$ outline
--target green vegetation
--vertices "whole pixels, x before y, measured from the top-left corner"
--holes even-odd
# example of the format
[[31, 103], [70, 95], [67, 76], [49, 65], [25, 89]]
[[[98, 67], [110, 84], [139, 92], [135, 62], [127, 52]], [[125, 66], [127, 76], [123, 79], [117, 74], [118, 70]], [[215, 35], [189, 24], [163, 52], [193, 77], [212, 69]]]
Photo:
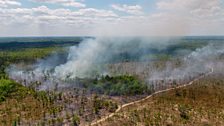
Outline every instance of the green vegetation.
[[15, 91], [15, 88], [16, 84], [10, 80], [2, 79], [0, 79], [0, 102], [5, 101], [5, 99], [9, 96], [10, 96], [11, 93]]
[[46, 93], [38, 92], [23, 86], [11, 80], [5, 79], [0, 79], [0, 125], [20, 125], [22, 121], [21, 119], [25, 119], [27, 120], [32, 119], [33, 121], [41, 119], [43, 114], [46, 113], [50, 113], [52, 109], [50, 108], [57, 108], [59, 107], [55, 105], [49, 100], [52, 96]]
[[43, 58], [47, 56], [53, 52], [63, 51], [63, 49], [58, 47], [49, 47], [45, 48], [30, 48], [18, 50], [11, 51], [13, 50], [4, 51], [0, 51], [0, 58], [8, 61], [9, 62], [13, 63], [20, 62], [34, 61], [34, 60]]
[[78, 126], [80, 123], [80, 118], [76, 115], [74, 115], [72, 119], [73, 124], [74, 126]]
[[95, 114], [99, 114], [99, 112], [102, 108], [106, 108], [109, 112], [115, 112], [118, 107], [118, 105], [114, 103], [114, 102], [110, 100], [106, 100], [100, 99], [101, 98], [97, 95], [94, 95], [93, 98], [93, 106], [94, 112]]
[[41, 48], [54, 47], [58, 47], [67, 46], [76, 45], [80, 43], [85, 37], [1, 37], [0, 40], [0, 50], [15, 50], [27, 48]]
[[[79, 125], [83, 119], [91, 121], [95, 118], [95, 114], [99, 116], [103, 113], [108, 112], [113, 112], [117, 109], [117, 104], [113, 101], [107, 100], [100, 97], [93, 98], [87, 99], [86, 93], [80, 94], [81, 89], [77, 89], [78, 93], [73, 96], [68, 95], [61, 92], [45, 91], [36, 91], [33, 86], [25, 87], [8, 78], [7, 74], [5, 73], [5, 69], [11, 64], [17, 64], [28, 65], [33, 63], [39, 59], [42, 59], [50, 55], [55, 52], [59, 55], [65, 55], [65, 49], [59, 46], [46, 47], [40, 48], [23, 48], [20, 46], [16, 49], [6, 49], [0, 50], [0, 125], [49, 125], [62, 125], [64, 120], [67, 120], [68, 124], [75, 125]], [[74, 105], [79, 107], [72, 111], [65, 106]], [[59, 114], [63, 111], [67, 116]]]
[[12, 80], [6, 79], [0, 79], [0, 103], [6, 101], [8, 99], [15, 99], [19, 100], [24, 98], [28, 95], [30, 95], [34, 96], [35, 92], [34, 90], [28, 88], [23, 86], [20, 84], [19, 84]]
[[5, 70], [10, 64], [14, 64], [23, 62], [27, 64], [30, 63], [34, 63], [36, 60], [45, 58], [55, 52], [59, 53], [60, 54], [65, 54], [65, 48], [62, 47], [66, 47], [78, 44], [82, 39], [80, 38], [67, 38], [66, 37], [64, 41], [60, 40], [63, 38], [54, 38], [56, 39], [48, 38], [40, 38], [36, 37], [38, 38], [0, 38], [0, 78], [4, 78], [7, 79], [7, 74], [6, 76]]
[[51, 52], [64, 53], [64, 49], [60, 47], [56, 47], [52, 46], [53, 47], [37, 48], [21, 48], [21, 47], [13, 50], [9, 48], [9, 49], [0, 51], [0, 125], [20, 125], [21, 123], [21, 119], [25, 119], [28, 120], [32, 119], [33, 121], [41, 119], [43, 114], [45, 113], [49, 113], [51, 112], [51, 108], [59, 108], [53, 104], [52, 100], [50, 100], [53, 96], [50, 95], [45, 92], [40, 92], [34, 91], [34, 90], [27, 87], [25, 87], [20, 84], [19, 84], [12, 80], [10, 80], [5, 72], [5, 70], [10, 64], [14, 64], [23, 62], [27, 64], [35, 62], [37, 59], [41, 59], [53, 53]]
[[83, 80], [86, 81], [81, 83], [83, 83], [83, 87], [91, 90], [94, 92], [96, 92], [102, 94], [110, 95], [114, 96], [125, 95], [129, 96], [130, 95], [138, 95], [152, 93], [149, 91], [151, 91], [146, 84], [145, 84], [138, 79], [132, 76], [125, 75], [112, 77], [108, 76], [103, 76], [99, 79], [97, 79], [89, 81]]
[[[59, 54], [65, 54], [64, 47], [71, 45], [77, 44], [76, 40], [72, 40], [72, 38], [67, 38], [64, 44], [60, 43], [61, 39], [55, 38], [56, 44], [55, 42], [51, 43], [51, 39], [45, 41], [39, 38], [36, 40], [32, 40], [29, 38], [25, 42], [21, 44], [13, 39], [8, 41], [10, 43], [0, 45], [0, 125], [6, 126], [17, 125], [63, 125], [65, 121], [67, 125], [71, 125], [88, 124], [92, 121], [116, 111], [118, 107], [118, 102], [124, 102], [123, 98], [128, 98], [127, 102], [133, 100], [133, 96], [151, 94], [153, 90], [137, 77], [128, 75], [110, 76], [103, 76], [101, 77], [97, 75], [96, 79], [77, 79], [77, 83], [81, 86], [77, 88], [66, 89], [62, 92], [52, 91], [36, 91], [36, 85], [42, 83], [36, 82], [28, 88], [12, 80], [10, 80], [4, 70], [11, 64], [19, 64], [26, 65], [34, 63], [36, 60], [45, 58], [55, 52]], [[223, 103], [224, 99], [222, 94], [224, 89], [223, 84], [224, 83], [223, 79], [218, 78], [209, 78], [207, 79], [196, 82], [195, 86], [188, 87], [183, 89], [174, 90], [157, 96], [148, 101], [126, 108], [111, 120], [104, 124], [113, 125], [172, 125], [187, 124], [191, 125], [204, 123], [214, 125], [223, 125], [224, 116], [223, 112], [224, 108]], [[203, 40], [183, 40], [180, 44], [172, 44], [165, 49], [157, 50], [153, 48], [146, 50], [145, 56], [141, 57], [142, 58], [156, 60], [153, 63], [153, 67], [157, 69], [163, 69], [168, 61], [174, 66], [177, 67], [181, 65], [181, 61], [178, 58], [183, 55], [177, 55], [181, 49], [194, 50], [199, 47], [205, 46], [208, 43]], [[138, 52], [134, 52], [132, 56], [124, 52], [122, 55], [118, 52], [117, 62], [123, 61], [125, 62], [138, 60], [139, 56]], [[132, 45], [131, 47], [135, 48], [138, 46]], [[9, 48], [12, 44], [13, 48]], [[43, 42], [40, 45], [39, 41]], [[128, 58], [135, 58], [128, 60]]]
[[64, 48], [58, 47], [49, 47], [45, 48], [31, 48], [16, 50], [10, 50], [0, 51], [0, 78], [6, 78], [7, 80], [7, 74], [6, 76], [5, 70], [10, 64], [14, 64], [23, 62], [26, 63], [26, 64], [35, 62], [37, 59], [41, 59], [48, 56], [54, 52], [61, 53], [65, 53], [65, 52]]

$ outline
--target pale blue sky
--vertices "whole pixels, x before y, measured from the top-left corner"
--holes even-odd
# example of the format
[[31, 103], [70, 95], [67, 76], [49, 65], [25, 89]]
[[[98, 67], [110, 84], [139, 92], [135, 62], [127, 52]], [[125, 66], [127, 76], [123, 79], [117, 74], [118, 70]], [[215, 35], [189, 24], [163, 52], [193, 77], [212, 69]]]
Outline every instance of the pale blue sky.
[[[144, 11], [149, 13], [154, 11], [156, 7], [156, 0], [84, 0], [86, 1], [82, 2], [86, 4], [86, 7], [102, 9], [112, 9], [111, 6], [113, 4], [121, 4], [134, 5], [138, 5], [142, 6]], [[48, 6], [50, 8], [54, 9], [64, 7], [59, 4], [51, 4], [47, 3], [35, 2], [31, 0], [18, 0], [21, 4], [22, 2], [22, 7], [30, 8], [37, 7], [43, 5]], [[79, 8], [71, 7], [65, 7], [72, 10], [76, 10]]]
[[222, 28], [224, 25], [224, 9], [222, 0], [0, 0], [0, 36], [67, 36], [90, 35], [99, 35], [103, 36], [106, 35], [137, 36], [141, 35], [145, 36], [166, 35], [164, 36], [183, 35], [224, 35], [224, 31]]

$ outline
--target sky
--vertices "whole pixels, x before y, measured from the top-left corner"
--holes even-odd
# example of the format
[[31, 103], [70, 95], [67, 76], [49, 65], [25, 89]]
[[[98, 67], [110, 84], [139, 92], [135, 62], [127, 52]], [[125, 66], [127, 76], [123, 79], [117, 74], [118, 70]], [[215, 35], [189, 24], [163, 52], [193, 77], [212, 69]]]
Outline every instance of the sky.
[[184, 36], [217, 35], [217, 36], [224, 35], [224, 0], [0, 0], [0, 37], [13, 36]]

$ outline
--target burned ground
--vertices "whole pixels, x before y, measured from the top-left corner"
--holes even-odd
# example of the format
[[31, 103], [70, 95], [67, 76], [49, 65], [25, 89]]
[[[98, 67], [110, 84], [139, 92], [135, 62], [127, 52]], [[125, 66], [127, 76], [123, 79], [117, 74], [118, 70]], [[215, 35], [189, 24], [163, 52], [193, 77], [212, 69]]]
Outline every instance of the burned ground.
[[[189, 124], [196, 123], [201, 125], [201, 122], [211, 124], [222, 124], [222, 103], [223, 99], [221, 95], [223, 88], [223, 82], [222, 78], [223, 68], [223, 52], [221, 39], [212, 40], [216, 42], [211, 42], [211, 39], [189, 39], [184, 38], [178, 44], [177, 40], [168, 46], [159, 49], [155, 46], [140, 51], [136, 51], [139, 46], [131, 53], [121, 51], [121, 55], [117, 52], [112, 52], [113, 56], [102, 62], [93, 62], [90, 73], [91, 77], [73, 77], [74, 73], [69, 73], [65, 78], [55, 82], [51, 73], [57, 65], [65, 64], [69, 58], [72, 59], [68, 50], [67, 45], [61, 46], [31, 48], [27, 47], [16, 50], [7, 49], [1, 51], [0, 56], [1, 60], [0, 88], [3, 92], [0, 97], [1, 101], [0, 103], [1, 113], [0, 125], [10, 125], [14, 124], [21, 125], [60, 125], [64, 124], [75, 125], [87, 125], [95, 121], [116, 111], [119, 105], [131, 102], [145, 97], [156, 91], [162, 90], [177, 86], [189, 82], [193, 79], [208, 73], [212, 67], [216, 66], [214, 69], [215, 73], [194, 83], [192, 86], [161, 94], [141, 103], [129, 107], [114, 117], [107, 121], [104, 125], [112, 125], [117, 122], [122, 125], [138, 125]], [[41, 77], [42, 80], [30, 79], [36, 73], [31, 70], [39, 66], [46, 68], [51, 65], [50, 69], [39, 69], [44, 71]], [[15, 67], [31, 71], [22, 72], [22, 76], [15, 76], [12, 73]], [[129, 45], [127, 46], [135, 49], [135, 45]], [[64, 59], [59, 64], [58, 59]], [[215, 109], [210, 109], [214, 103]], [[103, 64], [103, 68], [97, 67]], [[54, 55], [59, 58], [51, 57]], [[14, 67], [10, 66], [14, 63]], [[130, 49], [125, 50], [130, 52]]]

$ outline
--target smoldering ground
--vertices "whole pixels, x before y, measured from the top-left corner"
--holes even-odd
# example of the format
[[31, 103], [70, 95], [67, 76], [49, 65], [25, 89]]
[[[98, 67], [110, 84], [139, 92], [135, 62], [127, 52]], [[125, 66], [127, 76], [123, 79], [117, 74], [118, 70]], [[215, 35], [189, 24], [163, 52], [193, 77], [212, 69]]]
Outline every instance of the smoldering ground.
[[[224, 46], [223, 42], [210, 41], [208, 40], [199, 46], [185, 48], [182, 44], [183, 39], [177, 38], [173, 39], [157, 38], [134, 38], [122, 37], [112, 38], [106, 37], [108, 38], [95, 38], [87, 39], [80, 43], [79, 45], [70, 47], [68, 51], [63, 55], [59, 55], [56, 53], [44, 59], [39, 60], [28, 69], [26, 66], [22, 68], [17, 65], [11, 65], [7, 70], [7, 72], [11, 78], [26, 85], [29, 85], [35, 82], [42, 82], [38, 89], [52, 89], [56, 85], [60, 87], [74, 86], [74, 87], [78, 86], [77, 78], [99, 78], [105, 75], [115, 76], [128, 74], [129, 75], [140, 76], [144, 74], [143, 80], [149, 84], [154, 80], [181, 80], [196, 76], [201, 73], [205, 73], [219, 61], [220, 56], [224, 54]], [[165, 67], [158, 69], [152, 65], [155, 61], [160, 60], [165, 57]], [[181, 65], [173, 65], [178, 61]], [[195, 43], [187, 43], [191, 45]]]

